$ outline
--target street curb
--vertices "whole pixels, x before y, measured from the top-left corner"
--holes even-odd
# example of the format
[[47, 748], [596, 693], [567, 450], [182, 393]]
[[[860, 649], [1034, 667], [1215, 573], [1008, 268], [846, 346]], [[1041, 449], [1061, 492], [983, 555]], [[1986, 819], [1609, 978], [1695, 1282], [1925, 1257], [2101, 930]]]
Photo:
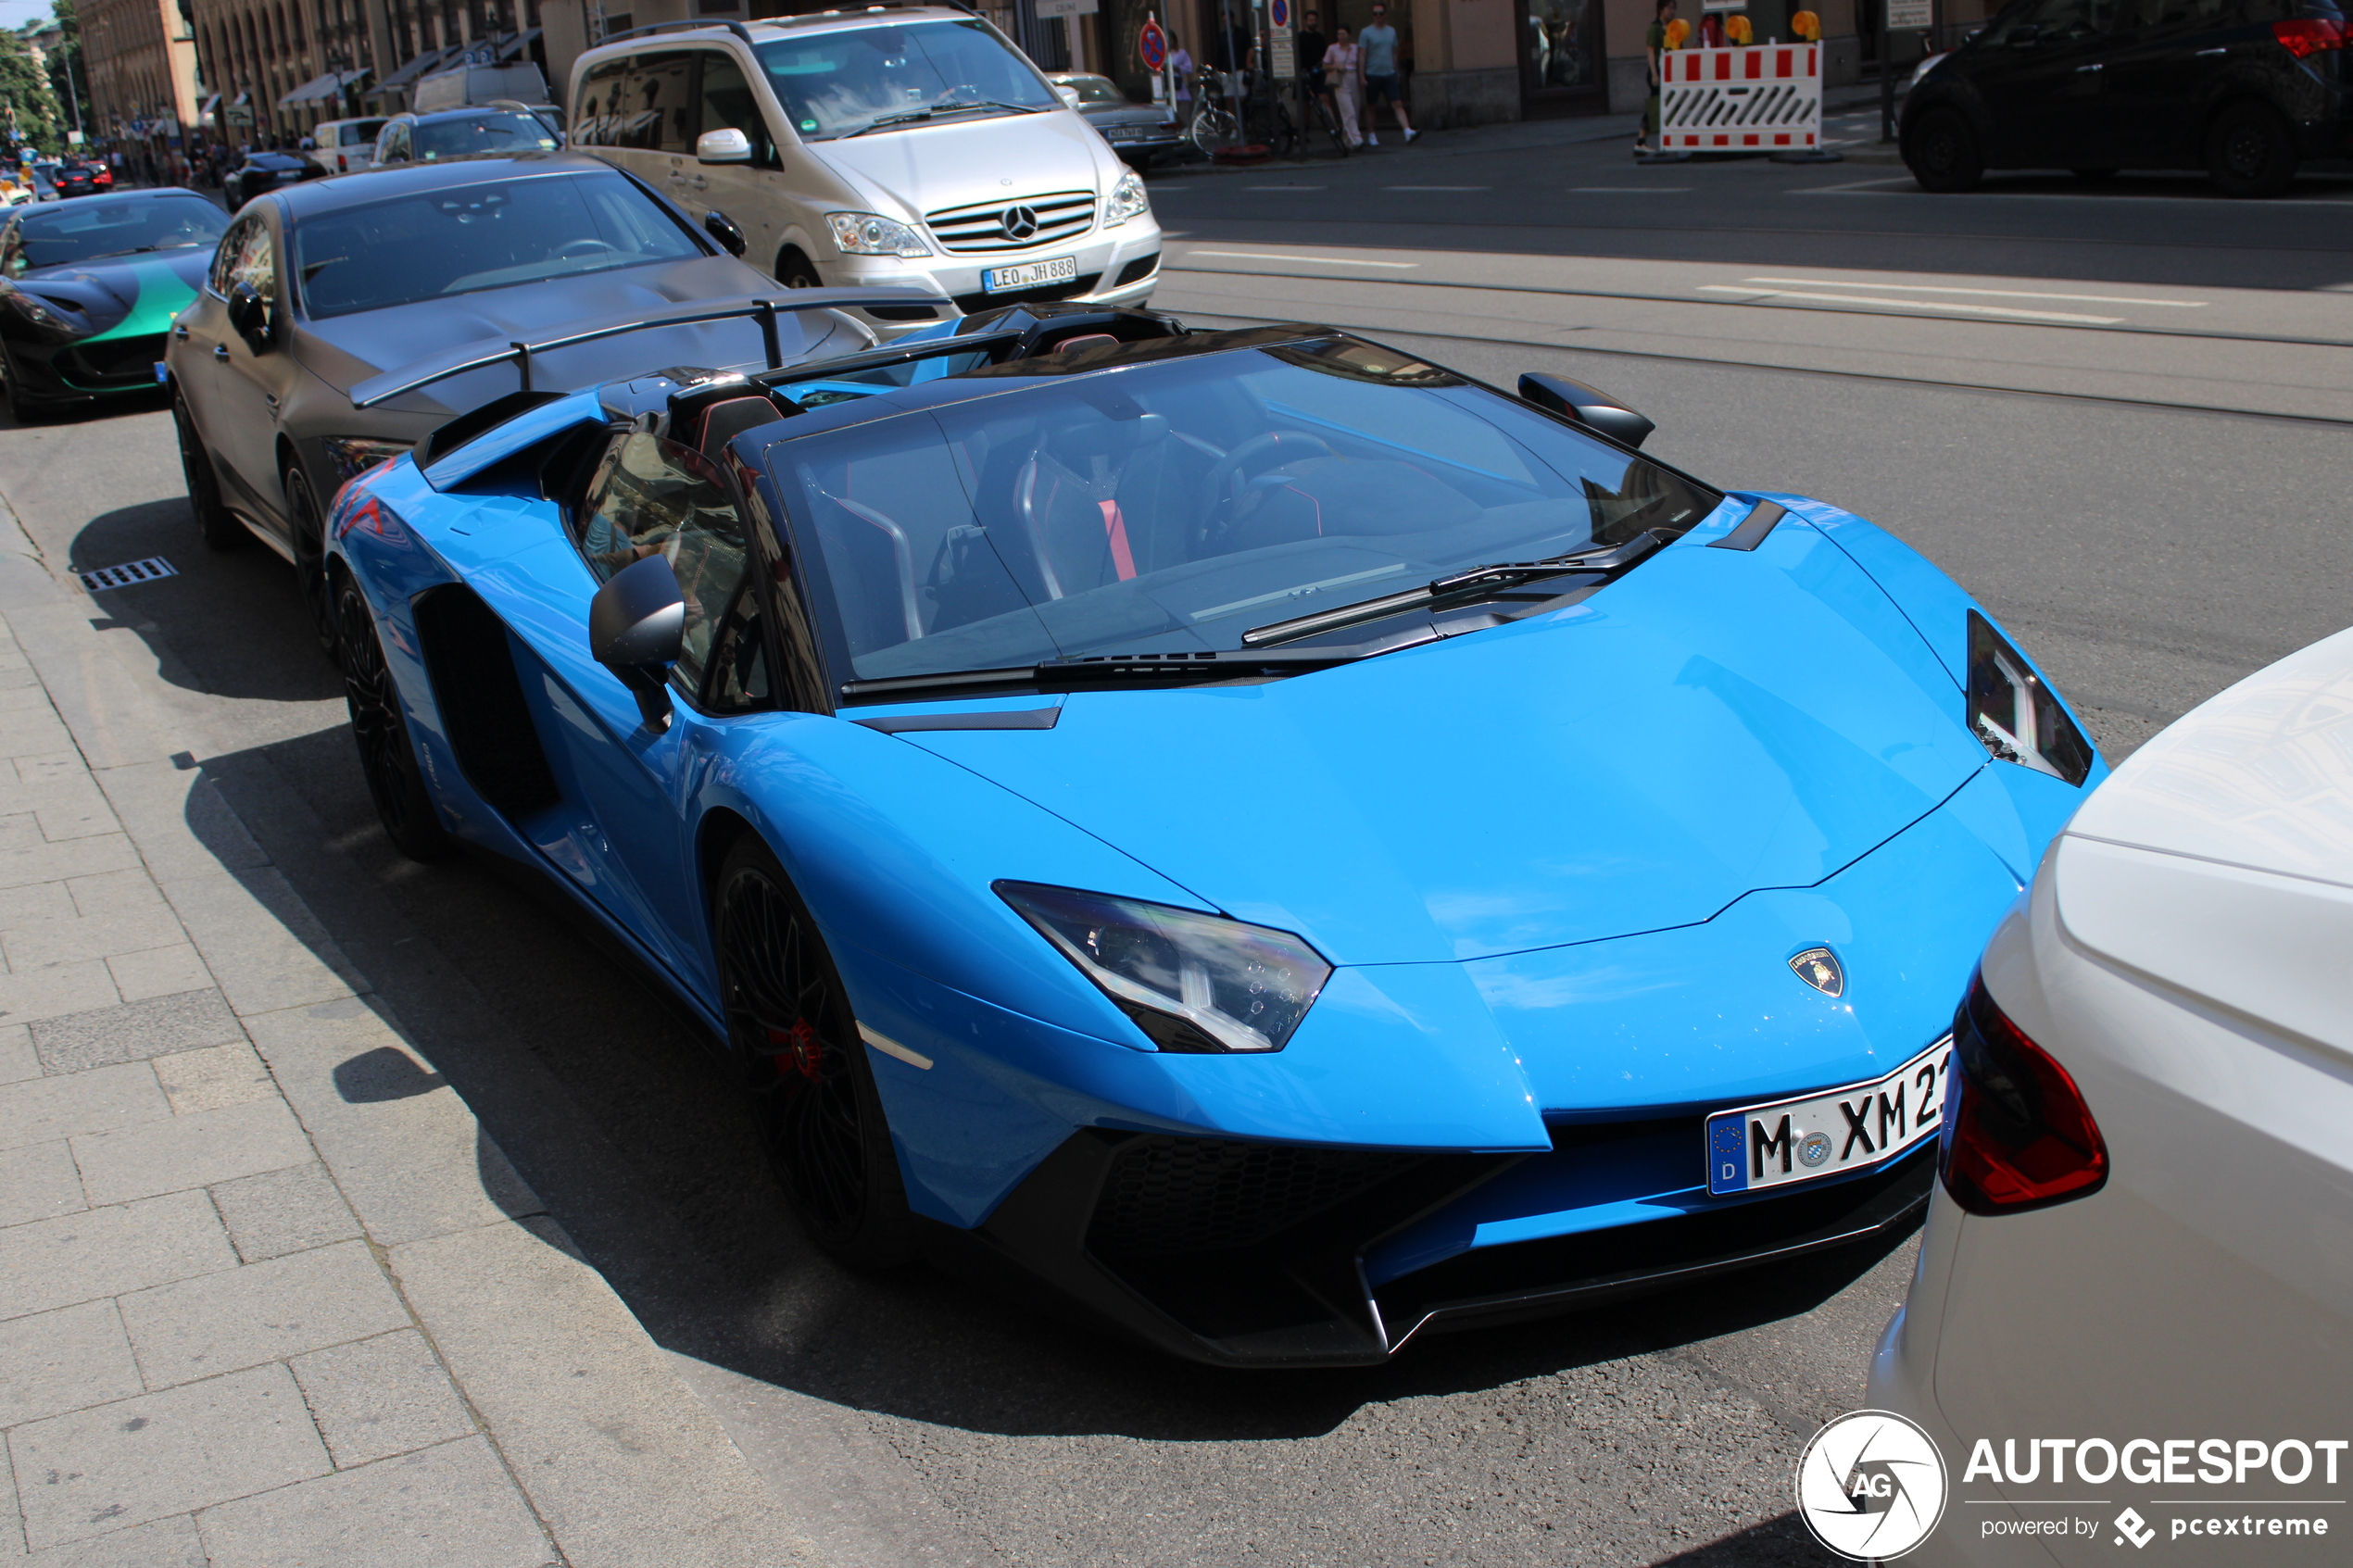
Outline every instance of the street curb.
[[186, 744], [186, 735], [93, 624], [100, 607], [53, 576], [6, 496], [0, 496], [0, 611], [73, 742], [311, 1146], [358, 1214], [371, 1252], [494, 1446], [504, 1470], [572, 1568], [634, 1568], [648, 1562], [726, 1568], [818, 1558], [819, 1550], [679, 1367], [576, 1248], [452, 1086], [382, 1103], [351, 1103], [336, 1075], [358, 1057], [393, 1052], [437, 1080], [432, 1062], [269, 856]]

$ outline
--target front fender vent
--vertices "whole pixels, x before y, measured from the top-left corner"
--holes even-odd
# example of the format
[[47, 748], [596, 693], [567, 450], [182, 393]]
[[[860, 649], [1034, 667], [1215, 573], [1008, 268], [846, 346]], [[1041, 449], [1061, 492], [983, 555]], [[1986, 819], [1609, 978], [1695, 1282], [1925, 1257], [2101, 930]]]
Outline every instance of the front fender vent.
[[555, 804], [560, 796], [523, 695], [509, 632], [490, 608], [470, 588], [447, 584], [425, 592], [414, 603], [415, 621], [436, 705], [450, 746], [468, 783], [496, 809], [511, 821]]

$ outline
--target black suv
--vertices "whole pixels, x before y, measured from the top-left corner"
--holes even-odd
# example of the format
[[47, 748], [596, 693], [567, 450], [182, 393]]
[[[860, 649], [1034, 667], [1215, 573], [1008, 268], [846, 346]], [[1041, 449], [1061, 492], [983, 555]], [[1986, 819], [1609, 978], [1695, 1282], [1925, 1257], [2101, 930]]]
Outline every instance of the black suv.
[[2206, 169], [2221, 190], [2233, 195], [2271, 195], [2286, 189], [2300, 161], [2353, 157], [2353, 67], [2347, 67], [2348, 24], [2332, 0], [2014, 0], [1987, 28], [1931, 68], [1906, 98], [1901, 133], [1902, 158], [1921, 185], [1931, 192], [1969, 190], [1988, 168], [2062, 168], [2091, 177], [2123, 169]]

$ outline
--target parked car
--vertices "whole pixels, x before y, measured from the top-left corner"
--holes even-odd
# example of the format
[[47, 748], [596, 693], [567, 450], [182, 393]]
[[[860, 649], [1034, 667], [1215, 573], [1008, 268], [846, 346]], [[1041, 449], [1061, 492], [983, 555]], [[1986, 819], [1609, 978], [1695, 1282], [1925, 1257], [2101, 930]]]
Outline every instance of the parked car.
[[191, 191], [177, 188], [118, 193], [103, 199], [18, 208], [0, 230], [0, 370], [9, 412], [20, 424], [53, 407], [155, 394], [171, 318], [195, 297], [229, 220], [213, 203]]
[[1058, 73], [1048, 78], [1051, 84], [1076, 101], [1074, 106], [1102, 135], [1123, 160], [1140, 169], [1156, 157], [1179, 150], [1184, 143], [1172, 108], [1158, 105], [1134, 103], [1107, 77], [1087, 73]]
[[[2256, 673], [2205, 703], [2139, 748], [2084, 804], [2045, 854], [2029, 898], [1999, 924], [1954, 1025], [1958, 1071], [1918, 1271], [1873, 1361], [1869, 1403], [1912, 1418], [1934, 1437], [1956, 1474], [1982, 1438], [2009, 1461], [1957, 1491], [2007, 1519], [2066, 1518], [2041, 1500], [2100, 1497], [2102, 1517], [2133, 1509], [2131, 1536], [2153, 1528], [2200, 1562], [2334, 1562], [2335, 1549], [2306, 1541], [2210, 1542], [2207, 1515], [2259, 1513], [2249, 1535], [2343, 1530], [2336, 1508], [2296, 1507], [2343, 1497], [2343, 1391], [2353, 1383], [2353, 1287], [2339, 1238], [2353, 1223], [2353, 632], [2344, 632]], [[1956, 1503], [1944, 1526], [1906, 1563], [2015, 1565], [2112, 1562], [2108, 1530], [2070, 1540], [1986, 1529]], [[2074, 1440], [2043, 1456], [2029, 1439], [2053, 1433]], [[2215, 1437], [2187, 1465], [2182, 1436]], [[2231, 1450], [2218, 1479], [2208, 1449]]]
[[60, 199], [110, 192], [113, 183], [111, 171], [106, 165], [81, 160], [69, 160], [61, 163], [53, 180]]
[[2272, 196], [2286, 189], [2302, 161], [2353, 157], [2353, 80], [2344, 64], [2347, 23], [2334, 0], [2020, 0], [1969, 41], [1925, 70], [1906, 100], [1900, 134], [1903, 159], [1924, 189], [1942, 192], [1971, 190], [1988, 169], [2055, 168], [2100, 176], [2121, 169], [2206, 169], [2221, 191], [2237, 196]]
[[761, 309], [775, 284], [735, 258], [742, 242], [723, 215], [709, 213], [701, 225], [629, 176], [594, 160], [538, 156], [419, 166], [291, 186], [256, 199], [223, 237], [198, 295], [173, 325], [167, 364], [190, 500], [206, 543], [225, 549], [251, 533], [295, 563], [327, 636], [321, 572], [324, 505], [351, 476], [402, 452], [437, 427], [517, 387], [564, 388], [597, 382], [645, 364], [763, 365], [866, 345], [872, 334], [825, 307], [832, 295]]
[[552, 129], [520, 104], [421, 114], [406, 113], [386, 119], [380, 132], [371, 166], [379, 167], [484, 156], [501, 157], [558, 150], [560, 137]]
[[324, 121], [313, 130], [314, 149], [308, 157], [325, 174], [339, 174], [367, 168], [372, 161], [375, 143], [386, 120], [382, 117]]
[[322, 171], [308, 156], [257, 150], [246, 153], [239, 166], [224, 176], [223, 193], [233, 213], [262, 194], [319, 177]]
[[347, 488], [327, 531], [356, 740], [386, 832], [420, 859], [469, 845], [546, 879], [675, 994], [751, 1085], [789, 1208], [816, 1242], [860, 1266], [925, 1253], [983, 1271], [1022, 1270], [1143, 1342], [1207, 1362], [1298, 1366], [1378, 1362], [1430, 1325], [1509, 1318], [1661, 1288], [1910, 1225], [1930, 1186], [1953, 996], [2045, 845], [2106, 771], [2045, 678], [1959, 587], [1887, 533], [1817, 500], [1719, 490], [1636, 450], [1649, 422], [1587, 386], [1530, 375], [1516, 396], [1333, 328], [1197, 330], [1152, 314], [1039, 304], [990, 311], [875, 352], [747, 377], [658, 375], [495, 409]]
[[910, 286], [931, 294], [931, 304], [872, 308], [864, 318], [886, 337], [999, 304], [1062, 298], [1139, 306], [1153, 289], [1162, 243], [1143, 183], [989, 22], [961, 8], [912, 6], [774, 18], [752, 23], [665, 24], [585, 52], [573, 69], [572, 143], [686, 198], [713, 200], [746, 226], [752, 257], [787, 285]]

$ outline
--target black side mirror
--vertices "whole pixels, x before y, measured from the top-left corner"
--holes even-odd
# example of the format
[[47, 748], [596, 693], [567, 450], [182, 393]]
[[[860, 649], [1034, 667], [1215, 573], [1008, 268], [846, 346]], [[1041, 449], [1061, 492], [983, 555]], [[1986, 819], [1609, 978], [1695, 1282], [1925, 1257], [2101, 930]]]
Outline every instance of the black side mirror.
[[268, 304], [250, 282], [240, 282], [233, 287], [228, 301], [228, 315], [231, 326], [257, 356], [267, 351], [269, 346], [270, 312]]
[[666, 725], [672, 712], [665, 674], [682, 655], [686, 603], [670, 562], [659, 554], [635, 562], [610, 578], [595, 594], [590, 605], [589, 635], [592, 656], [633, 692], [646, 724], [658, 729]]
[[2008, 47], [2031, 47], [2040, 42], [2040, 30], [2038, 24], [2027, 23], [2018, 27], [2011, 31], [2007, 40]]
[[1654, 422], [1596, 388], [1565, 377], [1538, 373], [1522, 374], [1517, 386], [1520, 397], [1629, 446], [1638, 447], [1655, 428]]
[[740, 227], [721, 211], [710, 210], [703, 216], [703, 225], [707, 232], [734, 257], [742, 257], [748, 249], [748, 240]]

